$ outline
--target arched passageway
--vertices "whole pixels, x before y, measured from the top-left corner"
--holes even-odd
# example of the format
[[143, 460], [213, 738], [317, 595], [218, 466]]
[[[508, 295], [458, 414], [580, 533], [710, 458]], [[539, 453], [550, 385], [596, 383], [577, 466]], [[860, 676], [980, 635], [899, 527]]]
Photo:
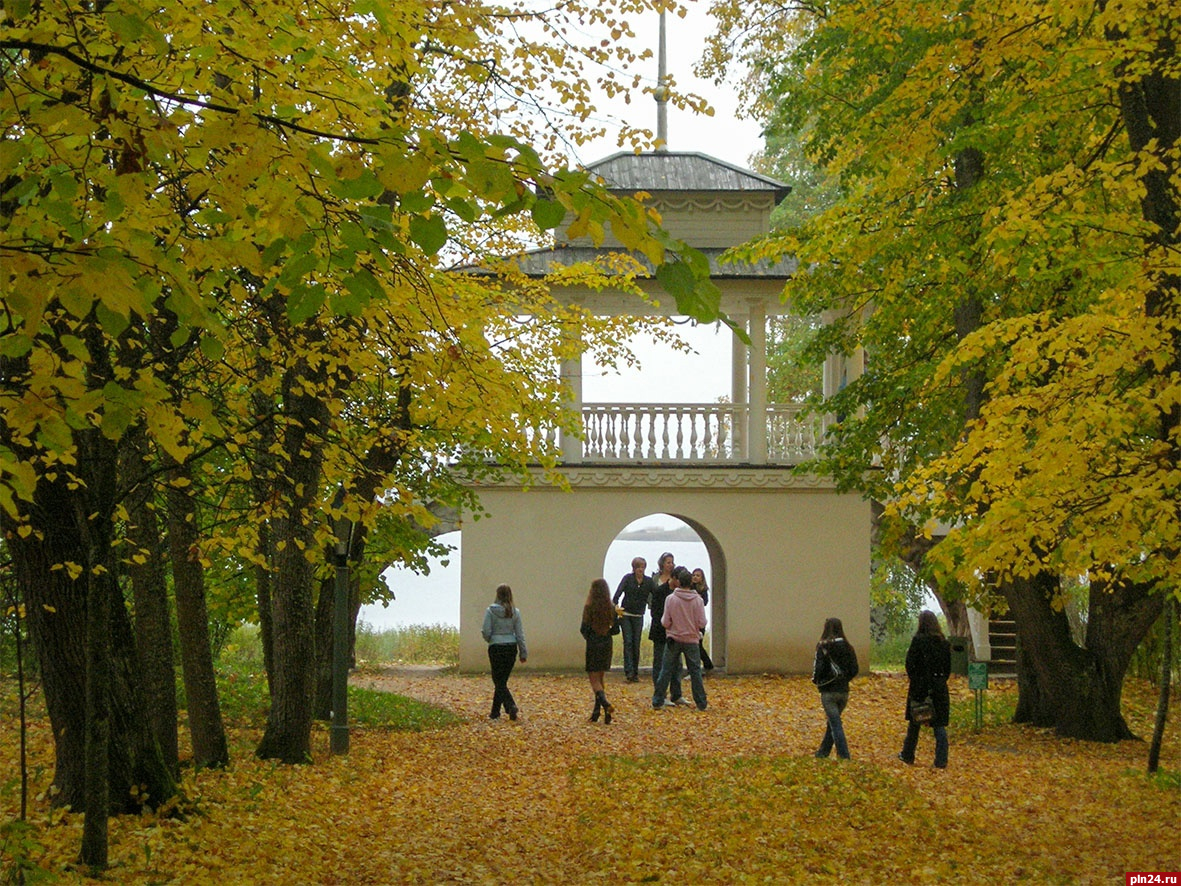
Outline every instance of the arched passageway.
[[[630, 573], [633, 558], [639, 556], [646, 560], [648, 574], [655, 574], [660, 557], [666, 552], [673, 554], [676, 564], [691, 569], [700, 568], [704, 572], [709, 589], [709, 602], [707, 606], [708, 629], [705, 644], [716, 667], [725, 667], [725, 625], [726, 621], [725, 560], [720, 544], [703, 524], [682, 513], [659, 512], [641, 516], [625, 525], [610, 543], [604, 557], [603, 575], [615, 594], [623, 577]], [[616, 664], [622, 667], [622, 652], [616, 650]], [[644, 621], [644, 636], [646, 641], [649, 617], [646, 613]]]

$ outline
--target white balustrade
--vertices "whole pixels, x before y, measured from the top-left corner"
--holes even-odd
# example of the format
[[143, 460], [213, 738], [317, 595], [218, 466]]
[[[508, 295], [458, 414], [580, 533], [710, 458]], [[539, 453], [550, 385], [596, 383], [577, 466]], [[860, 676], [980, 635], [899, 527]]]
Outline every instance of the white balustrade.
[[813, 457], [823, 432], [821, 420], [813, 416], [802, 417], [802, 406], [777, 403], [767, 407], [767, 450], [769, 462], [780, 464], [796, 464]]
[[[723, 403], [689, 404], [640, 403], [636, 404], [583, 404], [583, 459], [590, 462], [616, 462], [741, 463], [747, 461], [747, 453], [735, 449], [734, 427], [745, 427], [746, 406]], [[774, 464], [794, 464], [813, 456], [820, 426], [815, 419], [800, 419], [800, 406], [776, 405], [767, 408], [767, 442], [768, 462]]]

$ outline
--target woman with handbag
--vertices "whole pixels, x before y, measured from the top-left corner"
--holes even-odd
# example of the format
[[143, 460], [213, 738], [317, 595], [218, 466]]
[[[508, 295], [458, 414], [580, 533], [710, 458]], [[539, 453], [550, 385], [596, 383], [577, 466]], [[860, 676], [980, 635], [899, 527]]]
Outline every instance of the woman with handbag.
[[604, 724], [611, 724], [614, 708], [605, 696], [604, 673], [610, 669], [613, 653], [613, 635], [620, 633], [620, 618], [610, 596], [609, 586], [603, 578], [592, 581], [583, 611], [580, 631], [586, 642], [585, 668], [595, 699], [591, 722], [597, 722], [602, 711]]
[[812, 681], [817, 685], [827, 724], [823, 739], [814, 756], [821, 758], [827, 758], [835, 744], [838, 758], [849, 759], [850, 755], [841, 717], [849, 698], [849, 681], [857, 675], [859, 669], [856, 653], [845, 637], [840, 618], [831, 617], [825, 620], [821, 638], [816, 647]]
[[944, 636], [937, 617], [932, 611], [925, 610], [920, 613], [917, 630], [906, 655], [906, 670], [909, 681], [905, 718], [908, 722], [907, 732], [899, 759], [909, 765], [913, 765], [921, 725], [932, 726], [935, 739], [934, 767], [946, 768], [948, 760], [948, 729], [950, 702], [947, 682], [950, 671], [950, 644]]

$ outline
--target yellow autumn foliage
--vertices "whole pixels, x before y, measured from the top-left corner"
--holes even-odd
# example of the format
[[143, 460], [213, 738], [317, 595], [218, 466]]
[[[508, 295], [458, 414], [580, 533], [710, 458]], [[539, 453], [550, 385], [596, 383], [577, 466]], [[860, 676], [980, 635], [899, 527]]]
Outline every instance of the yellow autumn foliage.
[[[492, 686], [487, 677], [388, 672], [354, 680], [449, 707], [466, 719], [458, 726], [419, 734], [354, 729], [348, 757], [329, 757], [327, 729], [316, 732], [314, 766], [283, 766], [257, 760], [249, 753], [258, 736], [239, 731], [231, 769], [186, 774], [179, 815], [112, 819], [110, 881], [123, 884], [668, 883], [1121, 883], [1125, 872], [1180, 870], [1181, 754], [1175, 722], [1166, 733], [1161, 779], [1144, 776], [1144, 743], [1097, 744], [1058, 739], [1050, 731], [1007, 725], [1000, 714], [1015, 691], [1006, 685], [988, 690], [985, 728], [972, 728], [972, 698], [962, 678], [952, 678], [951, 766], [943, 771], [931, 769], [932, 741], [924, 733], [914, 768], [899, 762], [905, 679], [878, 673], [855, 682], [844, 720], [854, 760], [812, 758], [825, 724], [815, 689], [802, 677], [755, 676], [711, 679], [709, 711], [650, 709], [650, 686], [609, 680], [608, 692], [618, 712], [611, 727], [586, 722], [592, 698], [582, 675], [515, 674], [512, 685], [523, 712], [519, 722], [485, 719]], [[36, 860], [69, 883], [90, 882], [74, 868], [82, 817], [51, 809], [46, 798], [52, 745], [46, 722], [36, 720], [30, 735], [34, 825], [45, 852]], [[1125, 713], [1135, 732], [1147, 733], [1152, 716], [1152, 688], [1134, 683], [1125, 696]], [[7, 691], [0, 743], [0, 782], [15, 777], [16, 739]], [[3, 820], [15, 815], [15, 795], [3, 793]]]

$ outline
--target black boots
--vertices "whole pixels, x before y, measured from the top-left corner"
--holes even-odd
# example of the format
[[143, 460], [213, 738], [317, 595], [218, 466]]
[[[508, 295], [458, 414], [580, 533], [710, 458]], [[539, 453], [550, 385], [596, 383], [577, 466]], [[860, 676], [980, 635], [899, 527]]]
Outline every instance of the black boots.
[[607, 699], [603, 691], [596, 691], [595, 695], [596, 699], [595, 708], [590, 721], [594, 722], [598, 720], [600, 709], [603, 713], [604, 724], [611, 724], [612, 718], [614, 708]]

